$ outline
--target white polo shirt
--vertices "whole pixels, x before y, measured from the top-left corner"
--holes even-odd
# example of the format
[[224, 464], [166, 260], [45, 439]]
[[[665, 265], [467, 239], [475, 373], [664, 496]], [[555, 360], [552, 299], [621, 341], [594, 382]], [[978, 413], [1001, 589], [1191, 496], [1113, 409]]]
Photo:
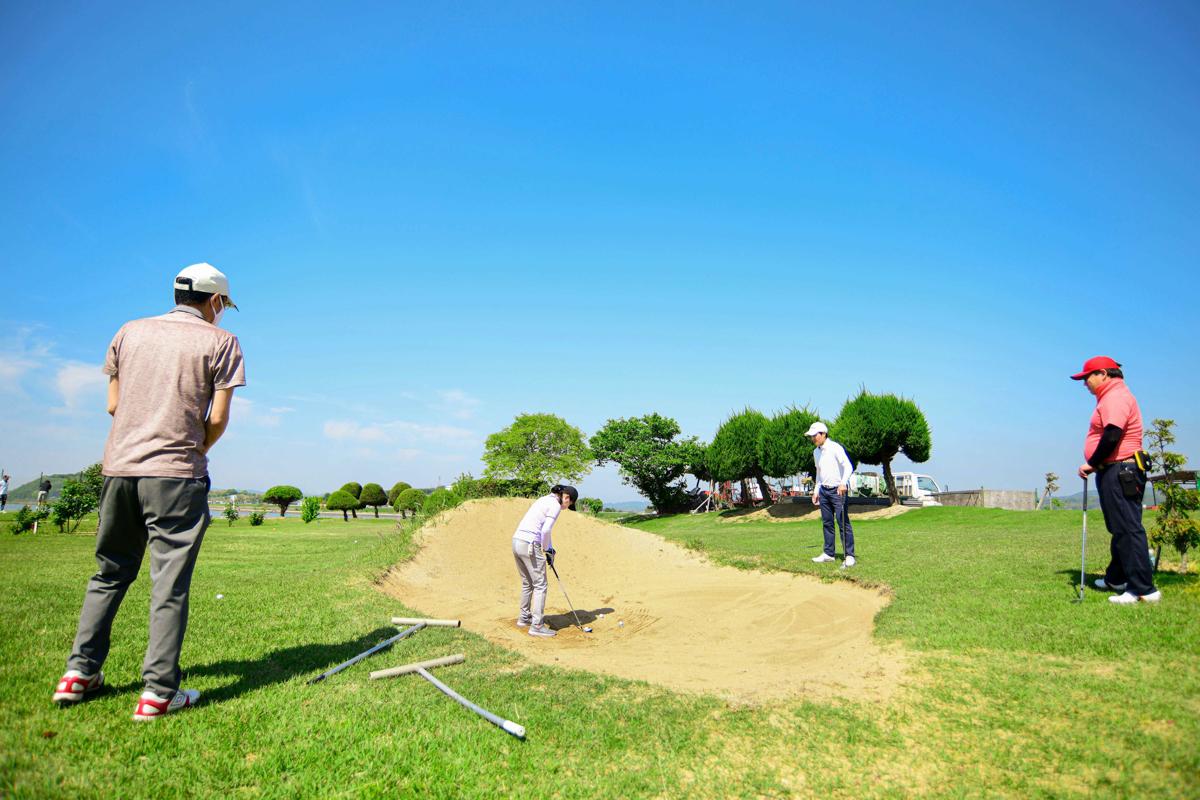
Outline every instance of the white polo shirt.
[[830, 439], [826, 439], [825, 444], [814, 449], [813, 454], [816, 467], [816, 483], [827, 488], [835, 488], [844, 484], [848, 488], [854, 469], [843, 447]]
[[551, 531], [561, 510], [561, 503], [555, 495], [551, 494], [540, 498], [533, 503], [520, 522], [513, 538], [520, 541], [531, 543], [540, 543], [544, 551], [553, 548]]

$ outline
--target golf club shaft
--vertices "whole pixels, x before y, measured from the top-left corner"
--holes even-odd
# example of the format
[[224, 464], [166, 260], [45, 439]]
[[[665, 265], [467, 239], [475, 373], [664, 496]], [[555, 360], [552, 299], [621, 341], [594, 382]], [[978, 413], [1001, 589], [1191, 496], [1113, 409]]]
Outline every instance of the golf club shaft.
[[414, 633], [425, 627], [425, 623], [419, 623], [386, 640], [342, 663], [311, 679], [307, 682], [309, 685], [317, 683], [345, 669], [377, 652]]
[[525, 739], [525, 727], [494, 714], [468, 700], [437, 679], [424, 668], [418, 668], [417, 673], [436, 687], [444, 694], [457, 702], [464, 707], [482, 717], [511, 735], [519, 739]]
[[1087, 528], [1088, 490], [1088, 481], [1085, 475], [1082, 508], [1082, 534], [1081, 557], [1080, 597], [1081, 601], [1084, 595], [1085, 583], [1086, 548]]
[[576, 612], [563, 583], [556, 569], [551, 562], [550, 566], [556, 577], [556, 579], [566, 599], [571, 610], [577, 626], [582, 631], [586, 633], [587, 632], [582, 625], [579, 620]]

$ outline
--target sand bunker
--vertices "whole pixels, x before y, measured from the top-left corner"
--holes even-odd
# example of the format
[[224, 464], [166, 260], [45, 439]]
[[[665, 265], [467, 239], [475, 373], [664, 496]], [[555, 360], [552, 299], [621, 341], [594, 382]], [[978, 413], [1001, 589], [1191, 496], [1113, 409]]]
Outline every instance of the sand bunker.
[[529, 503], [525, 500], [496, 499], [470, 502], [422, 529], [416, 558], [391, 570], [382, 582], [385, 591], [426, 616], [461, 618], [464, 626], [535, 661], [648, 681], [678, 690], [708, 693], [739, 701], [758, 702], [783, 697], [885, 699], [903, 671], [903, 656], [896, 648], [885, 651], [872, 641], [873, 618], [887, 603], [886, 594], [844, 583], [826, 584], [810, 577], [743, 571], [717, 565], [649, 533], [602, 522], [579, 513], [565, 513], [554, 528], [559, 570], [583, 623], [595, 629], [588, 635], [573, 627], [568, 606], [552, 573], [547, 608], [547, 622], [560, 633], [554, 639], [535, 639], [514, 626], [519, 597], [519, 581], [511, 553], [511, 535]]

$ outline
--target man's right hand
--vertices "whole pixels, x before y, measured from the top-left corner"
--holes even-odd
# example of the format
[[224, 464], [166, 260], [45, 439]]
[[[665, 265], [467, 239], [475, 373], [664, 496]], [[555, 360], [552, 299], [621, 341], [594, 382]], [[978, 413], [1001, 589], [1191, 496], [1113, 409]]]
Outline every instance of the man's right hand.
[[547, 550], [546, 549], [545, 554], [548, 564], [552, 566], [554, 565], [554, 558], [556, 554], [556, 550], [553, 548], [551, 548]]
[[814, 492], [811, 497], [812, 505], [816, 506], [819, 505], [819, 492]]

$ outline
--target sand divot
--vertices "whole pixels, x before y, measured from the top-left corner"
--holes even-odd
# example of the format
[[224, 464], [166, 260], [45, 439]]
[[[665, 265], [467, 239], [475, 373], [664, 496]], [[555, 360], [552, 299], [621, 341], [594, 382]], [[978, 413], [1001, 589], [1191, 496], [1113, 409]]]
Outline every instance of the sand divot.
[[595, 629], [588, 635], [577, 629], [555, 578], [551, 573], [546, 619], [560, 634], [554, 639], [535, 639], [514, 626], [520, 589], [510, 545], [513, 530], [529, 504], [520, 498], [471, 501], [421, 530], [417, 557], [392, 569], [381, 582], [385, 591], [426, 616], [462, 618], [463, 626], [526, 656], [529, 660], [652, 682], [677, 690], [712, 694], [736, 701], [756, 703], [779, 698], [845, 698], [874, 702], [888, 698], [904, 672], [904, 654], [896, 647], [882, 648], [871, 640], [874, 616], [889, 602], [884, 593], [843, 583], [827, 584], [806, 576], [751, 572], [720, 566], [649, 533], [605, 523], [579, 513], [563, 513], [553, 532], [559, 559], [556, 564], [584, 624]]

